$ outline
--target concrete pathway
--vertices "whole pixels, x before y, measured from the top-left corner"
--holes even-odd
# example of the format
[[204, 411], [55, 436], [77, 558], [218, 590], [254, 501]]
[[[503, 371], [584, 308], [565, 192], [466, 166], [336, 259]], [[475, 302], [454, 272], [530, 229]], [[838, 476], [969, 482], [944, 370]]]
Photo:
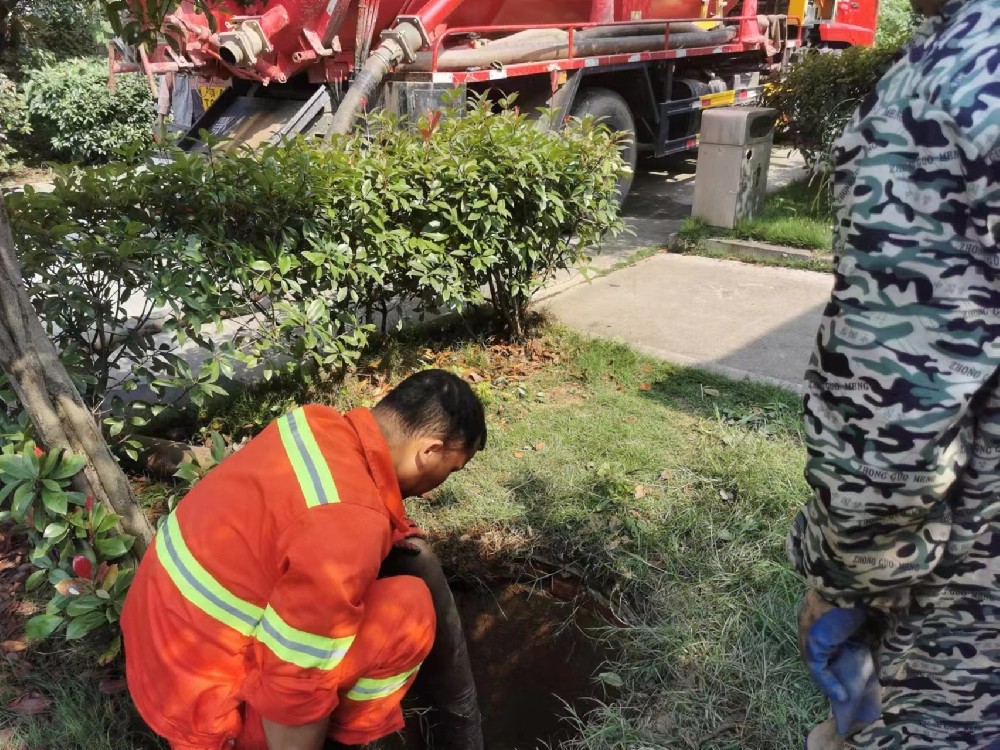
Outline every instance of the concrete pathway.
[[749, 265], [738, 262], [664, 253], [562, 292], [542, 303], [557, 319], [571, 327], [593, 335], [622, 340], [651, 355], [677, 363], [702, 367], [739, 379], [749, 378], [801, 390], [802, 377], [810, 355], [821, 312], [829, 297], [834, 279], [827, 274], [781, 268]]
[[[629, 232], [608, 240], [596, 249], [591, 266], [594, 271], [604, 271], [629, 258], [640, 249], [665, 247], [669, 239], [680, 227], [684, 219], [690, 216], [694, 192], [694, 181], [697, 161], [696, 154], [683, 154], [659, 160], [642, 160], [636, 173], [632, 189], [624, 208], [624, 219]], [[807, 177], [802, 156], [786, 147], [775, 147], [772, 151], [768, 180], [768, 191], [774, 191], [794, 180]], [[576, 270], [560, 274], [535, 298], [545, 299], [587, 280]]]
[[[681, 364], [707, 368], [738, 379], [749, 378], [799, 390], [822, 312], [832, 289], [831, 275], [697, 257], [661, 253], [628, 267], [589, 281], [576, 272], [563, 274], [538, 295], [539, 303], [565, 324], [589, 334], [622, 340], [648, 354]], [[663, 247], [691, 211], [696, 159], [691, 155], [639, 170], [624, 213], [627, 225], [633, 232], [608, 241], [594, 258], [593, 269], [605, 271], [644, 248]], [[773, 149], [768, 184], [769, 192], [805, 175], [802, 159], [784, 147]]]

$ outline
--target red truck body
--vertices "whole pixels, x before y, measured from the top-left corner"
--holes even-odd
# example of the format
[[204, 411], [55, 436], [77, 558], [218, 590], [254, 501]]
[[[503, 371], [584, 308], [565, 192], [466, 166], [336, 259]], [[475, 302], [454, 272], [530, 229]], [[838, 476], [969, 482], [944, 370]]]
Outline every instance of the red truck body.
[[[873, 36], [877, 0], [264, 0], [252, 6], [238, 6], [234, 0], [221, 0], [211, 7], [211, 21], [186, 0], [158, 29], [173, 42], [161, 44], [142, 66], [148, 74], [177, 72], [233, 82], [193, 129], [251, 144], [296, 133], [326, 134], [350, 130], [362, 110], [383, 106], [411, 118], [441, 106], [453, 90], [517, 94], [522, 110], [551, 109], [550, 122], [559, 123], [564, 115], [603, 117], [612, 128], [628, 133], [626, 159], [634, 166], [639, 150], [659, 156], [697, 147], [701, 109], [752, 102], [767, 76], [780, 69], [804, 39], [867, 44]], [[131, 13], [142, 21], [145, 11], [142, 0], [130, 0]]]
[[850, 46], [874, 44], [878, 12], [878, 4], [869, 0], [838, 0], [835, 18], [831, 22], [822, 24], [818, 28], [819, 36], [822, 42], [832, 45]]

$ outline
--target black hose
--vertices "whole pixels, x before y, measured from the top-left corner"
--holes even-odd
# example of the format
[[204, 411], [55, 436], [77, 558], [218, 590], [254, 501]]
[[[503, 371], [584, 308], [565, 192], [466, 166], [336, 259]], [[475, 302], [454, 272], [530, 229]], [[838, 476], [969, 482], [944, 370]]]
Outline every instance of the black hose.
[[[663, 48], [664, 38], [662, 34], [651, 36], [606, 37], [582, 40], [578, 43], [574, 42], [574, 57], [585, 56], [647, 51], [657, 51]], [[671, 33], [668, 40], [668, 49], [674, 49], [711, 46], [726, 42], [735, 35], [735, 29], [722, 29], [714, 31]]]
[[[335, 113], [328, 137], [350, 132], [366, 103], [376, 95], [386, 75], [405, 58], [407, 44], [411, 50], [419, 48], [423, 42], [418, 28], [406, 22], [396, 27], [397, 37], [386, 39], [371, 55], [356, 76]], [[566, 58], [569, 54], [568, 33], [565, 41], [540, 45], [528, 42], [523, 45], [498, 42], [494, 48], [489, 44], [477, 49], [452, 49], [439, 54], [437, 69], [442, 70], [462, 70]], [[662, 50], [666, 25], [625, 24], [620, 27], [598, 27], [575, 34], [573, 52], [575, 57]], [[692, 28], [693, 24], [672, 24], [668, 48], [673, 49], [718, 45], [731, 40], [736, 33], [733, 27], [709, 31], [689, 30], [674, 33], [673, 26]], [[424, 71], [432, 69], [431, 53], [418, 53], [414, 64], [404, 66], [405, 70]], [[630, 36], [618, 36], [626, 30], [648, 32]], [[608, 32], [597, 36], [597, 30]]]
[[420, 550], [416, 555], [393, 548], [383, 563], [379, 577], [402, 575], [418, 577], [428, 585], [437, 618], [434, 646], [422, 666], [414, 686], [414, 692], [420, 702], [431, 709], [427, 716], [432, 750], [483, 750], [484, 740], [476, 686], [459, 612], [439, 560], [425, 540], [410, 540]]
[[328, 137], [346, 134], [352, 130], [359, 115], [367, 104], [378, 92], [384, 78], [407, 55], [406, 48], [416, 49], [423, 45], [421, 31], [411, 24], [404, 21], [395, 28], [396, 36], [386, 39], [382, 43], [369, 57], [352, 82], [334, 115]]

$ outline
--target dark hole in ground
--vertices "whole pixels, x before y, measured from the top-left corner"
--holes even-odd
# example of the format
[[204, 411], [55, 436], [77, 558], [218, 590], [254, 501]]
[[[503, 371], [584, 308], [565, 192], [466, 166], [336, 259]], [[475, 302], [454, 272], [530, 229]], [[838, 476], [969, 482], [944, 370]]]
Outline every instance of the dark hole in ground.
[[486, 750], [530, 750], [566, 737], [570, 728], [566, 725], [567, 703], [583, 714], [594, 705], [591, 699], [601, 691], [593, 679], [608, 655], [585, 631], [600, 624], [595, 615], [571, 602], [559, 601], [546, 591], [534, 590], [523, 584], [509, 584], [495, 590], [480, 588], [455, 591], [455, 595], [464, 626], [484, 718]]
[[[555, 745], [571, 736], [572, 728], [565, 720], [568, 714], [567, 703], [582, 715], [595, 706], [593, 698], [603, 697], [604, 691], [594, 679], [611, 653], [586, 632], [607, 624], [596, 613], [577, 602], [558, 600], [546, 590], [519, 583], [500, 583], [491, 587], [456, 584], [454, 592], [464, 628], [483, 715], [486, 750], [528, 750]], [[413, 747], [396, 737], [382, 746], [396, 750]]]

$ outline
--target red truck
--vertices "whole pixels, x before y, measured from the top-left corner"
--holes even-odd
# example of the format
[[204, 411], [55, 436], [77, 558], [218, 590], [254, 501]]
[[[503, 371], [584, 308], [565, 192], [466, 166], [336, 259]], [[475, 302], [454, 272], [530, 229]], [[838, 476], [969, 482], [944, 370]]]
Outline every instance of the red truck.
[[[602, 116], [610, 127], [629, 134], [623, 155], [634, 168], [639, 151], [661, 156], [697, 147], [701, 109], [752, 102], [764, 81], [802, 44], [864, 44], [873, 42], [877, 0], [266, 0], [247, 7], [225, 0], [211, 6], [214, 25], [187, 0], [160, 25], [160, 34], [171, 38], [141, 63], [147, 74], [178, 72], [232, 81], [193, 129], [252, 144], [294, 133], [323, 134], [349, 132], [363, 112], [380, 106], [412, 118], [442, 106], [445, 100], [470, 91], [515, 94], [523, 112], [551, 107], [555, 125], [565, 116]], [[143, 0], [130, 0], [131, 13], [144, 18]], [[117, 72], [131, 69], [119, 62]], [[630, 185], [621, 185], [623, 199]]]

